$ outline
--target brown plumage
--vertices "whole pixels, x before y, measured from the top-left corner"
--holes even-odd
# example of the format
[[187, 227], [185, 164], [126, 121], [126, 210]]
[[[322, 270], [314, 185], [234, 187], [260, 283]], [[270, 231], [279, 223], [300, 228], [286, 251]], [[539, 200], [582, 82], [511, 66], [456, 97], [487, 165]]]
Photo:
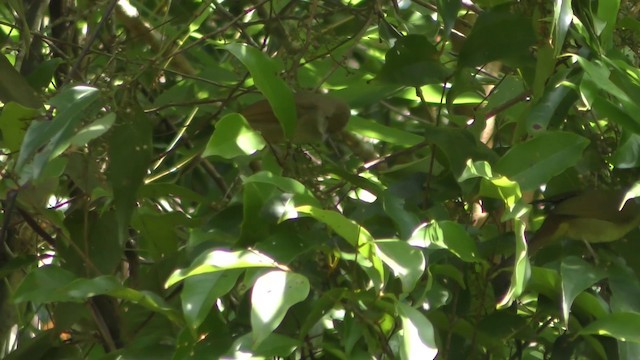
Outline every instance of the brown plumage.
[[[350, 109], [346, 103], [329, 95], [312, 93], [300, 93], [294, 95], [297, 115], [297, 123], [292, 142], [297, 144], [322, 142], [327, 135], [338, 133], [344, 129], [350, 116]], [[285, 139], [281, 126], [270, 105], [266, 99], [257, 102], [249, 106], [241, 112], [254, 129], [260, 131], [265, 139], [272, 143], [283, 143]]]

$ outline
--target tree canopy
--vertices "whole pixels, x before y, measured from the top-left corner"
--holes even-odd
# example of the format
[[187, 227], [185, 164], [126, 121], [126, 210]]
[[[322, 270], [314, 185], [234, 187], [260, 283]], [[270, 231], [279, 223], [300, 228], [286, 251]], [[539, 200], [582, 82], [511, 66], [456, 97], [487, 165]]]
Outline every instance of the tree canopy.
[[[254, 358], [331, 359], [636, 359], [640, 353], [640, 218], [636, 204], [640, 158], [640, 5], [630, 0], [517, 1], [513, 0], [247, 0], [133, 1], [9, 0], [0, 4], [0, 340], [4, 359], [237, 359]], [[529, 240], [545, 236], [548, 242], [535, 248]]]

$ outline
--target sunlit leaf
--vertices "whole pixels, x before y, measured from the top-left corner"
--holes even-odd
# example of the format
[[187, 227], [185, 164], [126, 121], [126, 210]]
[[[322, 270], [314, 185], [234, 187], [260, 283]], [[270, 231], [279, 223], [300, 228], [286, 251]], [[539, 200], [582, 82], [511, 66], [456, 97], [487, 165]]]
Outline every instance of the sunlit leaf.
[[417, 310], [399, 301], [396, 305], [402, 324], [402, 341], [400, 349], [400, 354], [401, 358], [407, 360], [420, 358], [421, 359], [435, 359], [438, 353], [438, 347], [436, 347], [434, 330], [433, 326], [426, 317]]
[[568, 324], [569, 314], [572, 304], [576, 297], [583, 291], [589, 288], [606, 276], [602, 271], [597, 269], [590, 264], [576, 257], [568, 257], [562, 259], [560, 270], [562, 293], [562, 312], [565, 324]]
[[182, 302], [182, 307], [185, 319], [190, 327], [194, 329], [201, 325], [205, 318], [211, 311], [217, 299], [226, 294], [232, 289], [241, 273], [239, 270], [229, 270], [227, 271], [211, 272], [189, 277], [184, 280], [184, 288], [180, 295]]
[[99, 99], [99, 94], [96, 88], [81, 85], [66, 88], [60, 94], [49, 100], [49, 104], [56, 107], [58, 112], [52, 121], [32, 121], [23, 140], [16, 167], [19, 171], [25, 166], [31, 157], [33, 157], [28, 170], [23, 175], [23, 180], [28, 180], [27, 175], [35, 179], [39, 177], [42, 170], [49, 160], [60, 155], [70, 145], [70, 141], [76, 132], [76, 128], [80, 122], [93, 114], [97, 109], [96, 105]]
[[640, 320], [640, 314], [633, 312], [616, 312], [594, 321], [578, 332], [584, 335], [588, 334], [608, 336], [624, 341], [628, 341], [636, 343], [640, 343], [640, 329], [637, 325]]
[[116, 120], [116, 115], [113, 113], [109, 113], [104, 116], [96, 120], [83, 128], [70, 139], [70, 144], [76, 146], [81, 146], [86, 144], [92, 140], [102, 135], [108, 131]]
[[201, 274], [233, 269], [261, 268], [278, 267], [280, 266], [267, 256], [256, 251], [246, 250], [237, 251], [219, 250], [213, 250], [202, 254], [188, 268], [175, 271], [168, 279], [165, 284], [165, 287], [169, 287], [183, 280], [188, 277]]
[[287, 138], [291, 138], [294, 133], [296, 125], [296, 110], [293, 95], [282, 79], [277, 76], [277, 68], [272, 59], [269, 59], [266, 55], [255, 48], [238, 43], [233, 43], [223, 47], [230, 52], [244, 64], [252, 75], [255, 85], [266, 97], [281, 125]]
[[406, 146], [413, 146], [418, 144], [424, 140], [421, 136], [398, 129], [383, 125], [371, 120], [369, 120], [356, 116], [352, 116], [347, 125], [346, 130], [359, 134], [363, 136], [384, 141], [392, 144]]
[[582, 152], [589, 143], [587, 139], [575, 134], [567, 132], [545, 132], [524, 143], [515, 145], [496, 163], [495, 170], [518, 182], [522, 190], [530, 190], [547, 182], [554, 176], [574, 165], [582, 158]]
[[382, 260], [402, 282], [403, 292], [407, 293], [413, 290], [416, 284], [425, 271], [426, 263], [424, 256], [420, 250], [409, 245], [407, 242], [399, 240], [379, 240], [375, 242], [379, 255]]
[[284, 318], [290, 307], [297, 303], [302, 301], [308, 296], [310, 289], [310, 284], [306, 277], [298, 274], [278, 270], [269, 272], [257, 279], [253, 288], [251, 298], [252, 305], [251, 316], [251, 320], [253, 339], [255, 345], [261, 344], [278, 326]]
[[440, 221], [422, 225], [415, 230], [409, 242], [412, 246], [435, 248], [433, 249], [442, 248], [450, 251], [461, 259], [468, 262], [479, 261], [480, 259], [476, 245], [473, 240], [461, 225], [450, 221]]
[[202, 155], [203, 157], [212, 156], [218, 156], [229, 159], [245, 155], [250, 155], [264, 148], [265, 142], [259, 134], [252, 129], [242, 115], [236, 113], [232, 113], [227, 115], [218, 121], [214, 132], [206, 146]]
[[377, 287], [381, 286], [384, 275], [384, 271], [381, 260], [377, 254], [373, 241], [373, 238], [367, 230], [338, 212], [320, 209], [309, 206], [296, 207], [296, 211], [310, 216], [328, 225], [334, 231], [352, 245], [364, 259], [370, 262], [370, 266], [373, 270], [374, 277], [371, 279]]

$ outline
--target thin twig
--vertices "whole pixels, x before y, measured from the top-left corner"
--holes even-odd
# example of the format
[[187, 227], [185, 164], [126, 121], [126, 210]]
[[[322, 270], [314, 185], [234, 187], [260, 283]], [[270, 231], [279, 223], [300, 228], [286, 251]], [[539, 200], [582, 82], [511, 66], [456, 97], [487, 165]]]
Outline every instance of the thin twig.
[[104, 25], [109, 18], [119, 0], [112, 0], [109, 4], [106, 10], [96, 28], [94, 32], [92, 33], [90, 38], [85, 45], [82, 50], [78, 58], [69, 72], [70, 76], [74, 76], [74, 74], [81, 76], [79, 72], [79, 68], [85, 56], [88, 54], [91, 47], [104, 26]]

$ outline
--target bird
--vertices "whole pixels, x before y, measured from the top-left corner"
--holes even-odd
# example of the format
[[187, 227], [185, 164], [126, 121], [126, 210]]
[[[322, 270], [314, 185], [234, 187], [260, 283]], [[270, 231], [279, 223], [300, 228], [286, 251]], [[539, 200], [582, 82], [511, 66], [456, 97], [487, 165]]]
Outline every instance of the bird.
[[557, 239], [564, 237], [571, 239], [584, 241], [590, 248], [589, 244], [609, 242], [620, 239], [640, 225], [640, 205], [633, 199], [626, 199], [627, 189], [614, 190], [606, 189], [592, 189], [579, 192], [566, 193], [543, 201], [546, 205], [548, 213], [539, 229], [528, 242], [529, 253], [532, 254]]
[[[544, 204], [547, 214], [541, 226], [528, 240], [528, 254], [531, 258], [535, 258], [537, 252], [550, 245], [555, 241], [565, 238], [584, 242], [594, 261], [598, 264], [598, 259], [590, 244], [612, 242], [622, 238], [640, 225], [640, 204], [634, 199], [626, 199], [628, 189], [590, 189], [565, 193], [542, 200], [533, 202], [533, 204]], [[511, 280], [511, 272], [505, 270], [512, 267], [516, 256], [511, 255], [499, 263], [496, 267], [495, 276], [492, 282], [496, 296], [504, 297]]]
[[[306, 92], [294, 94], [294, 102], [296, 107], [297, 119], [296, 129], [291, 139], [292, 143], [299, 144], [318, 143], [324, 141], [327, 136], [341, 132], [345, 127], [350, 117], [350, 108], [345, 102], [330, 95]], [[265, 140], [273, 144], [284, 143], [286, 139], [281, 126], [268, 101], [264, 99], [250, 105], [239, 113], [243, 116], [254, 129], [260, 132]]]

